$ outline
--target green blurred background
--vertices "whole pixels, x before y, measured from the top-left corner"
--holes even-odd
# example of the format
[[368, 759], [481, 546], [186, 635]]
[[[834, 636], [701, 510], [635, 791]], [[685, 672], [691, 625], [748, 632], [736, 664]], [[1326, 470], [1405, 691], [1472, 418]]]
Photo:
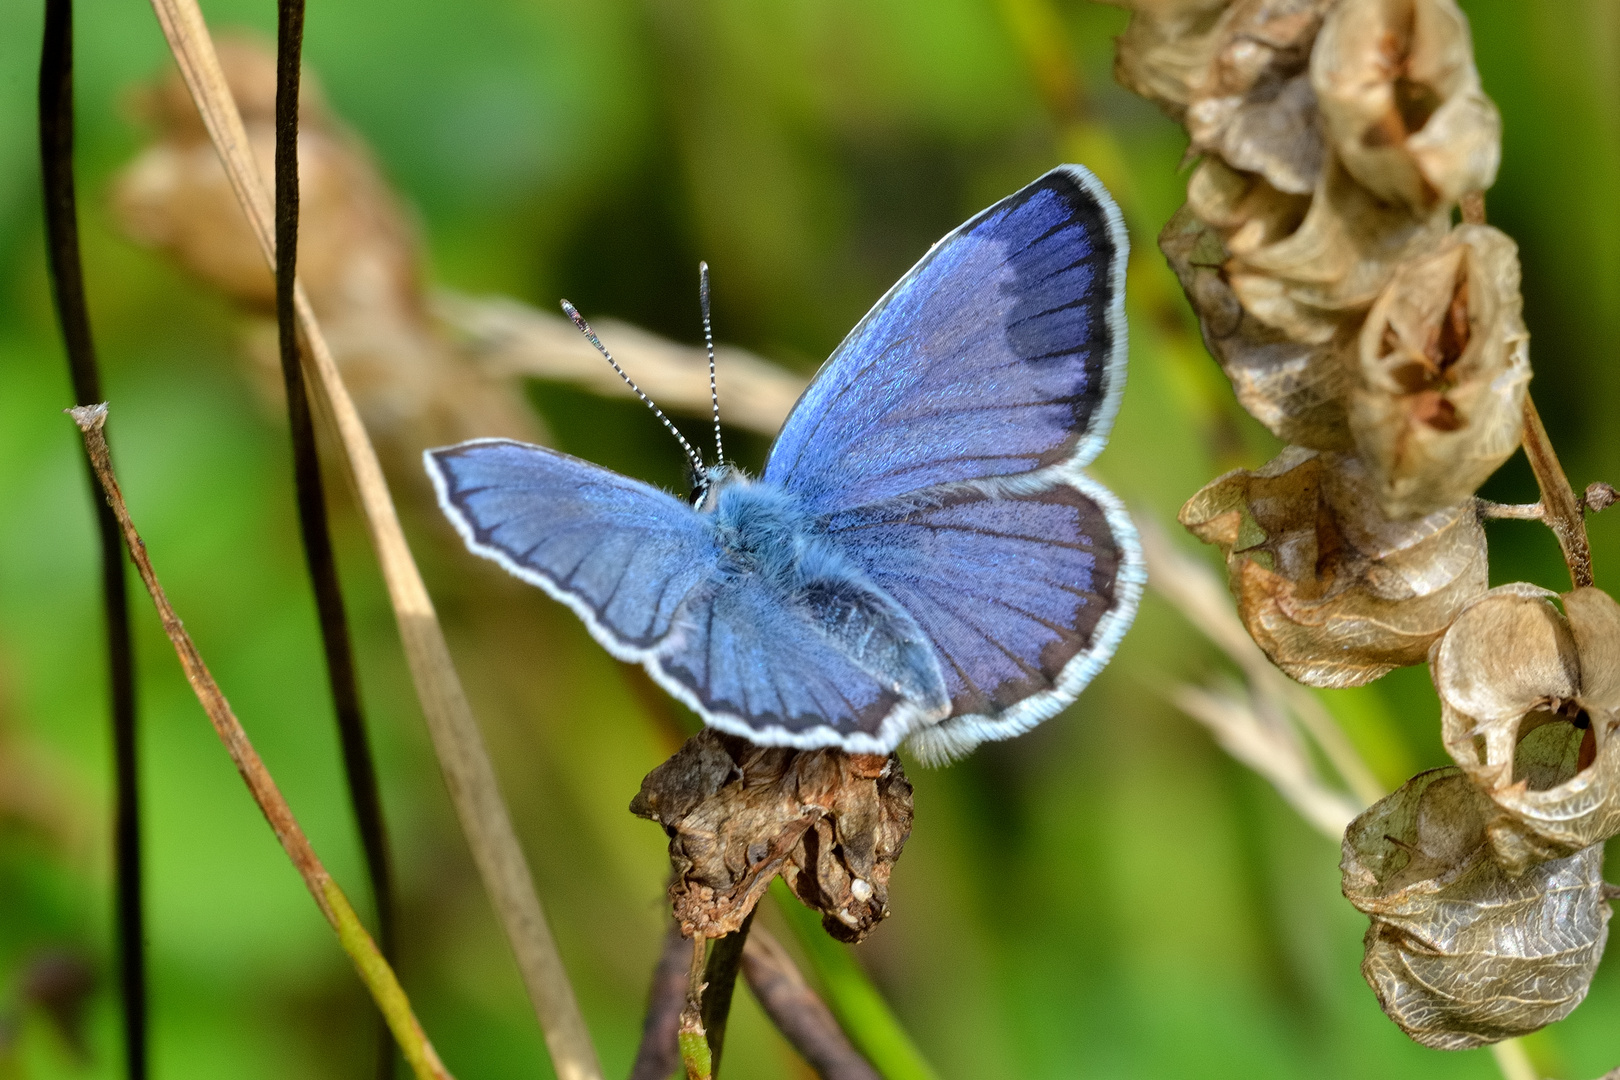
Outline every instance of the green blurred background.
[[[1231, 402], [1152, 243], [1183, 189], [1181, 130], [1110, 81], [1112, 42], [1125, 13], [1076, 0], [529, 0], [320, 0], [308, 10], [306, 60], [419, 215], [438, 282], [625, 318], [682, 341], [699, 341], [694, 266], [715, 266], [718, 336], [807, 373], [934, 238], [1062, 159], [1091, 164], [1118, 186], [1133, 227], [1135, 306], [1130, 384], [1114, 439], [1096, 470], [1133, 505], [1168, 522], [1184, 499], [1223, 468], [1265, 461], [1275, 447]], [[856, 954], [943, 1078], [1497, 1076], [1488, 1053], [1422, 1050], [1384, 1019], [1357, 971], [1364, 920], [1338, 895], [1338, 850], [1161, 698], [1173, 680], [1206, 680], [1223, 662], [1171, 609], [1151, 595], [1115, 662], [1065, 715], [942, 771], [915, 769], [917, 826], [893, 881], [893, 917]], [[286, 430], [244, 378], [235, 310], [216, 294], [120, 236], [105, 204], [108, 182], [147, 137], [128, 109], [128, 88], [165, 70], [166, 51], [149, 7], [129, 0], [80, 0], [78, 21], [79, 167], [87, 280], [124, 487], [171, 596], [324, 858], [358, 902], [365, 896], [293, 513]], [[109, 937], [109, 759], [91, 518], [44, 267], [34, 110], [41, 4], [0, 3], [0, 1041], [0, 1076], [119, 1076]], [[189, 694], [145, 597], [136, 597], [156, 1078], [368, 1077], [373, 1033], [362, 990]], [[419, 510], [407, 519], [496, 758], [543, 896], [610, 1076], [627, 1072], [661, 928], [665, 838], [625, 809], [642, 775], [668, 754], [668, 734], [571, 614], [536, 593], [499, 589]], [[1505, 115], [1504, 160], [1489, 212], [1521, 244], [1537, 399], [1575, 484], [1620, 478], [1620, 4], [1610, 0], [1467, 2], [1485, 85]], [[550, 1075], [531, 1011], [460, 840], [428, 744], [362, 525], [338, 486], [336, 527], [403, 898], [404, 980], [445, 1060], [461, 1079]], [[1324, 698], [1387, 784], [1443, 762], [1436, 701], [1421, 668]], [[563, 449], [662, 483], [679, 481], [678, 450], [640, 406], [537, 385], [530, 396]], [[1608, 963], [1575, 1016], [1529, 1042], [1545, 1074], [1584, 1079], [1620, 1064], [1620, 973]], [[20, 980], [41, 955], [85, 955], [99, 971], [81, 1058], [36, 1011], [15, 1015]], [[1538, 525], [1492, 525], [1493, 578], [1568, 587], [1551, 535]], [[809, 1075], [742, 994], [727, 1053], [734, 1077]], [[209, 0], [212, 25], [274, 31], [270, 0]], [[1593, 523], [1599, 586], [1620, 587], [1620, 510]], [[1530, 471], [1515, 458], [1484, 494], [1533, 501]], [[745, 463], [760, 464], [766, 442], [737, 436]]]

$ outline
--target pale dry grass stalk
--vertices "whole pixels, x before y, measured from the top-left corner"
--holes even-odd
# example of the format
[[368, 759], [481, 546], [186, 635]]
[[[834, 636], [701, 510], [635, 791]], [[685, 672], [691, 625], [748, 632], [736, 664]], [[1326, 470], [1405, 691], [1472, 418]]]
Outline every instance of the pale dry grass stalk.
[[419, 1080], [453, 1080], [422, 1029], [395, 974], [338, 885], [328, 873], [205, 664], [158, 581], [143, 542], [133, 524], [112, 469], [103, 427], [108, 411], [105, 403], [68, 410], [81, 430], [89, 459], [121, 530], [125, 544], [152, 599], [190, 685], [272, 829], [383, 1014], [408, 1063]]
[[[507, 297], [471, 297], [439, 289], [433, 297], [433, 313], [451, 329], [459, 348], [493, 376], [534, 378], [574, 383], [603, 396], [630, 397], [630, 390], [569, 321]], [[592, 322], [599, 335], [648, 395], [668, 411], [707, 415], [711, 405], [706, 351], [683, 345], [621, 320], [606, 319]], [[774, 437], [809, 380], [740, 348], [722, 345], [716, 348], [718, 379], [725, 392], [725, 422], [761, 434]]]
[[[307, 346], [303, 356], [344, 451], [395, 613], [406, 656], [446, 783], [476, 863], [514, 953], [561, 1080], [601, 1080], [601, 1068], [540, 903], [487, 752], [424, 583], [405, 539], [377, 457], [301, 284], [295, 287], [294, 304]], [[273, 212], [270, 192], [251, 153], [242, 120], [222, 72], [211, 37], [195, 0], [153, 0], [154, 10], [268, 264], [274, 266]]]

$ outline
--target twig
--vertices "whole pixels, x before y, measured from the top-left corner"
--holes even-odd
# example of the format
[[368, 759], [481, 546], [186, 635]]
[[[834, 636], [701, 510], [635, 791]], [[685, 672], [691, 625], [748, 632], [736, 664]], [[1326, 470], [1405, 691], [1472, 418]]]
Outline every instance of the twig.
[[716, 940], [710, 950], [704, 973], [705, 986], [702, 1003], [702, 1021], [709, 1046], [711, 1075], [718, 1077], [737, 976], [741, 968], [745, 944], [758, 909], [757, 905], [748, 914], [738, 929]]
[[[515, 955], [560, 1080], [601, 1080], [601, 1068], [537, 895], [491, 763], [427, 591], [407, 545], [377, 457], [300, 283], [294, 287], [294, 305], [307, 347], [306, 356], [346, 456], [399, 627], [406, 656], [451, 799], [481, 875]], [[249, 149], [245, 131], [196, 0], [151, 0], [157, 17], [267, 262], [274, 267], [274, 239], [270, 196]]]
[[[125, 1066], [128, 1080], [144, 1080], [148, 1073], [147, 1016], [137, 722], [133, 651], [124, 560], [118, 525], [87, 462], [99, 542], [115, 778], [114, 823], [115, 899]], [[85, 292], [78, 238], [74, 173], [73, 0], [47, 0], [39, 80], [39, 129], [48, 263], [53, 297], [64, 340], [76, 404], [89, 406], [103, 399]]]
[[1575, 588], [1589, 587], [1594, 584], [1590, 548], [1585, 525], [1582, 502], [1576, 495], [1560, 463], [1532, 398], [1527, 393], [1524, 406], [1524, 449], [1542, 492], [1543, 519], [1557, 538]]
[[[275, 249], [283, 254], [275, 266], [279, 347], [292, 447], [296, 501], [302, 542], [314, 592], [351, 807], [355, 815], [373, 898], [380, 949], [390, 964], [397, 964], [395, 910], [390, 854], [374, 762], [366, 731], [345, 607], [335, 561], [313, 422], [302, 371], [293, 298], [296, 280], [299, 211], [298, 128], [304, 0], [279, 0], [275, 148]], [[394, 1074], [395, 1048], [385, 1025], [379, 1025], [377, 1071], [380, 1080], [388, 1080]]]
[[702, 1020], [702, 998], [705, 986], [703, 979], [705, 954], [707, 941], [698, 936], [690, 941], [690, 960], [684, 1004], [678, 1019], [677, 1042], [680, 1057], [687, 1074], [687, 1080], [712, 1080], [712, 1062], [709, 1044]]
[[189, 682], [255, 800], [322, 913], [334, 930], [388, 1023], [418, 1080], [452, 1080], [421, 1027], [388, 962], [383, 958], [340, 888], [327, 872], [202, 659], [156, 577], [144, 545], [131, 520], [112, 469], [103, 430], [108, 406], [101, 404], [68, 410], [82, 432], [88, 456], [121, 528], [125, 544], [152, 599]]
[[[1575, 588], [1587, 587], [1593, 584], [1590, 547], [1584, 521], [1583, 500], [1577, 497], [1560, 463], [1531, 396], [1527, 392], [1524, 404], [1523, 447], [1542, 493], [1539, 518], [1545, 522], [1557, 538]], [[1464, 194], [1460, 202], [1461, 218], [1466, 223], [1483, 225], [1486, 221], [1486, 206], [1483, 191]]]
[[821, 998], [815, 993], [782, 945], [762, 926], [753, 928], [743, 952], [743, 971], [751, 991], [761, 1007], [806, 1062], [824, 1080], [883, 1080], [870, 1063], [857, 1051]]
[[683, 936], [673, 922], [666, 934], [650, 985], [640, 1044], [628, 1080], [667, 1080], [678, 1064], [677, 1032], [688, 989], [688, 972], [693, 950], [692, 942]]
[[1542, 503], [1516, 504], [1504, 504], [1476, 497], [1476, 506], [1481, 517], [1485, 519], [1530, 520], [1540, 521], [1545, 519], [1545, 511]]

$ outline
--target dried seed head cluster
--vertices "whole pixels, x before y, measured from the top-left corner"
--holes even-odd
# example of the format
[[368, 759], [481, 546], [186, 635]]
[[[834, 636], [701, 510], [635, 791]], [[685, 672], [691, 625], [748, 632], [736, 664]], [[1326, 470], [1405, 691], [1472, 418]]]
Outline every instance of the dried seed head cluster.
[[1358, 817], [1344, 837], [1343, 891], [1370, 919], [1363, 970], [1385, 1010], [1417, 1041], [1457, 1049], [1533, 1030], [1565, 1015], [1583, 998], [1607, 936], [1601, 843], [1620, 832], [1620, 604], [1590, 586], [1560, 596], [1525, 584], [1488, 590], [1488, 553], [1475, 491], [1522, 443], [1530, 373], [1517, 246], [1474, 216], [1454, 225], [1457, 206], [1493, 183], [1500, 159], [1500, 116], [1480, 85], [1466, 19], [1453, 0], [1116, 0], [1133, 11], [1117, 49], [1116, 76], [1185, 124], [1195, 165], [1185, 201], [1159, 240], [1241, 405], [1288, 445], [1270, 464], [1217, 477], [1182, 508], [1182, 525], [1224, 553], [1239, 616], [1271, 661], [1296, 680], [1319, 688], [1362, 685], [1399, 666], [1428, 662], [1442, 703], [1444, 743], [1458, 767], [1423, 774]]
[[888, 913], [888, 881], [912, 826], [912, 789], [896, 756], [853, 755], [834, 749], [807, 751], [759, 746], [706, 728], [646, 777], [631, 807], [632, 814], [658, 821], [667, 831], [674, 878], [669, 889], [676, 920], [686, 937], [717, 937], [738, 930], [773, 878], [780, 874], [802, 902], [822, 913], [824, 927], [835, 939], [861, 941]]

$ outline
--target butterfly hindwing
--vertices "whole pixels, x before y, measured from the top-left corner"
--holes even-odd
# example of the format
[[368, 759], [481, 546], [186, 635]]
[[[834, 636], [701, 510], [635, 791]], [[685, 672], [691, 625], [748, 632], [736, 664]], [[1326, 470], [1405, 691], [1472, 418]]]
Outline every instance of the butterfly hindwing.
[[425, 460], [443, 508], [473, 551], [496, 561], [513, 574], [539, 586], [574, 609], [604, 646], [621, 659], [644, 660], [668, 635], [677, 611], [691, 592], [711, 579], [720, 556], [711, 528], [696, 511], [667, 492], [556, 451], [508, 440], [490, 439], [427, 452]]
[[943, 239], [888, 293], [845, 339], [794, 408], [771, 452], [764, 475], [799, 496], [815, 511], [829, 512], [905, 494], [933, 485], [1025, 473], [1063, 464], [1088, 462], [1103, 446], [1122, 389], [1126, 347], [1123, 299], [1128, 240], [1119, 212], [1095, 178], [1078, 166], [1063, 166], [990, 208]]
[[923, 759], [942, 760], [961, 755], [977, 743], [1019, 734], [1067, 706], [1110, 656], [1133, 616], [1144, 578], [1139, 547], [1131, 521], [1113, 495], [1077, 470], [1034, 486], [954, 485], [829, 516], [828, 537], [916, 620], [937, 651], [951, 706], [949, 718], [914, 732], [909, 744]]

